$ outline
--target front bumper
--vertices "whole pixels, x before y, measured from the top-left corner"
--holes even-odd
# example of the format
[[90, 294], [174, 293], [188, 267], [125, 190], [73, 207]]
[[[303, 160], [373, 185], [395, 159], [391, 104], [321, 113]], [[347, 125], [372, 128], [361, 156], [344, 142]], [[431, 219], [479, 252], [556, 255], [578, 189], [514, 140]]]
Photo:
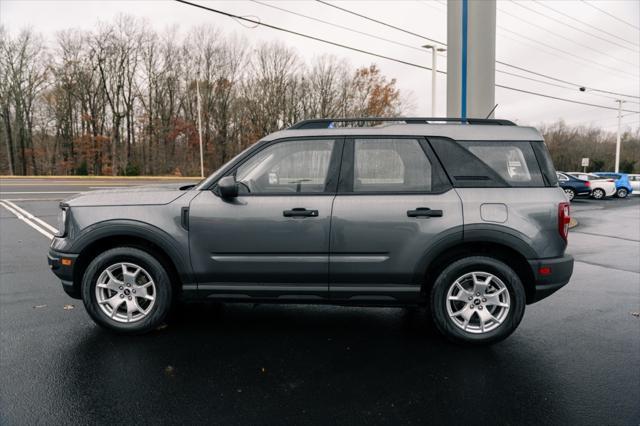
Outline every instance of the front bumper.
[[547, 297], [558, 290], [569, 282], [573, 271], [574, 261], [572, 255], [567, 255], [558, 258], [534, 259], [528, 261], [532, 270], [534, 278], [534, 291], [527, 303], [534, 303]]
[[47, 258], [49, 266], [52, 272], [61, 280], [64, 291], [70, 296], [77, 299], [81, 298], [79, 285], [75, 285], [74, 280], [74, 268], [78, 255], [75, 254], [59, 252], [50, 248]]

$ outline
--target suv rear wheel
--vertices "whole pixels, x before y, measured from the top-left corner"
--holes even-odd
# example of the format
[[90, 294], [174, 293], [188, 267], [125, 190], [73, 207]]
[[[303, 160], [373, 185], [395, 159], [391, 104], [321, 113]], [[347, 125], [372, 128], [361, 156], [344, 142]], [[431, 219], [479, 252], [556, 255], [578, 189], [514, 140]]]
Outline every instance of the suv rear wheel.
[[100, 325], [111, 330], [123, 333], [143, 333], [154, 329], [163, 321], [170, 309], [172, 296], [172, 289], [168, 273], [155, 258], [147, 252], [132, 247], [121, 247], [108, 250], [97, 256], [89, 265], [84, 273], [82, 285], [82, 296], [85, 307], [92, 318]]
[[431, 311], [437, 329], [450, 340], [460, 343], [477, 344], [485, 344], [497, 342], [509, 336], [517, 328], [523, 316], [526, 300], [524, 288], [518, 276], [511, 268], [501, 261], [487, 257], [475, 256], [461, 259], [452, 263], [443, 270], [437, 278], [431, 292]]

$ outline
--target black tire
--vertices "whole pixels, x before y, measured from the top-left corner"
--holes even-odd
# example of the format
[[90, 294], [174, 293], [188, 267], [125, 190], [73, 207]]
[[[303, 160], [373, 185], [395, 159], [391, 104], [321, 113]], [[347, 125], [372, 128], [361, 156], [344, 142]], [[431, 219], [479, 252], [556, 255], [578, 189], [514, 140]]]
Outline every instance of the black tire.
[[[431, 290], [430, 306], [433, 320], [439, 332], [453, 342], [474, 345], [479, 345], [495, 343], [504, 339], [515, 331], [523, 317], [526, 303], [526, 294], [520, 278], [511, 268], [501, 261], [493, 258], [481, 256], [472, 256], [455, 261], [446, 267], [438, 276]], [[502, 323], [492, 330], [477, 334], [466, 331], [454, 323], [447, 311], [447, 295], [449, 290], [454, 284], [457, 279], [470, 272], [483, 272], [493, 274], [503, 282], [509, 294], [510, 302], [509, 310]]]
[[565, 188], [564, 191], [567, 196], [569, 200], [569, 201], [573, 201], [574, 197], [575, 199], [576, 194], [575, 190], [574, 190], [571, 188]]
[[628, 190], [625, 188], [619, 188], [616, 193], [616, 196], [619, 198], [626, 198], [628, 195]]
[[[86, 310], [97, 324], [109, 330], [124, 334], [139, 334], [148, 332], [158, 327], [164, 320], [171, 309], [173, 292], [169, 275], [157, 259], [150, 254], [140, 249], [129, 247], [120, 247], [108, 250], [98, 255], [88, 266], [83, 276], [82, 283], [82, 297]], [[150, 310], [145, 317], [131, 323], [119, 322], [111, 318], [99, 307], [96, 294], [96, 285], [101, 274], [110, 266], [120, 262], [130, 263], [142, 267], [151, 277], [155, 285], [154, 303]]]
[[594, 199], [599, 200], [604, 199], [606, 195], [604, 190], [600, 188], [597, 188], [593, 190], [591, 196]]

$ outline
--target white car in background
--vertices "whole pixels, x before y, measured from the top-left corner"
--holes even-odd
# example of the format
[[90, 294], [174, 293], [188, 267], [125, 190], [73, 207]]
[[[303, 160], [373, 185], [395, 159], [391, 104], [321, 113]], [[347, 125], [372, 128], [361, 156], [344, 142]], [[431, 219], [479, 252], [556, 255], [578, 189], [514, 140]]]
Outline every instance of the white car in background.
[[566, 173], [572, 176], [582, 180], [589, 181], [592, 189], [591, 193], [591, 197], [595, 199], [602, 199], [609, 196], [613, 196], [616, 192], [615, 180], [601, 177], [594, 174], [586, 173], [574, 172], [570, 172]]
[[630, 183], [633, 190], [632, 194], [640, 195], [640, 174], [628, 174], [628, 178]]

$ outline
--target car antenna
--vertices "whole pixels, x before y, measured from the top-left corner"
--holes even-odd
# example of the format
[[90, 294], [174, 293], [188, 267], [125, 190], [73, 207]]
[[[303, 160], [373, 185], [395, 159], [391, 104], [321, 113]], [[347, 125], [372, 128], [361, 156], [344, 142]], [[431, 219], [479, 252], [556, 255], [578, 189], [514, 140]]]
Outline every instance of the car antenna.
[[486, 117], [485, 119], [489, 119], [491, 115], [496, 109], [498, 106], [498, 104], [495, 104], [495, 105], [490, 111]]

